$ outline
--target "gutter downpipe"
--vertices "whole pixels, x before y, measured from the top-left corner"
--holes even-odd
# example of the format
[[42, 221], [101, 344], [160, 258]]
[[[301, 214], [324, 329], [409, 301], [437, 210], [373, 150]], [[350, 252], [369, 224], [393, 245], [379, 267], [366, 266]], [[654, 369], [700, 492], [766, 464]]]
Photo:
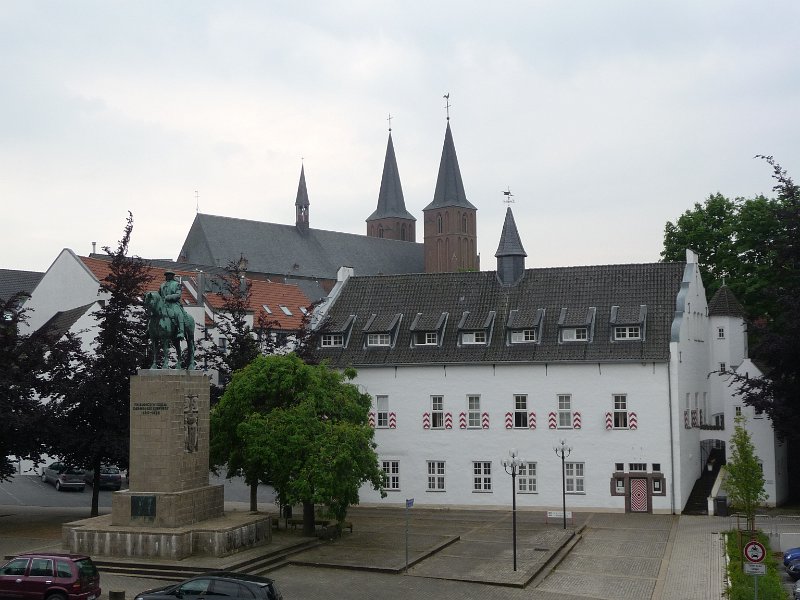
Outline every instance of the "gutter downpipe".
[[669, 417], [670, 455], [671, 465], [670, 463], [671, 477], [672, 482], [670, 498], [671, 506], [671, 514], [675, 515], [675, 488], [676, 484], [675, 477], [675, 458], [673, 422], [674, 418], [672, 407], [672, 392], [671, 371], [673, 358], [671, 356], [669, 361], [667, 374], [668, 378], [668, 395]]

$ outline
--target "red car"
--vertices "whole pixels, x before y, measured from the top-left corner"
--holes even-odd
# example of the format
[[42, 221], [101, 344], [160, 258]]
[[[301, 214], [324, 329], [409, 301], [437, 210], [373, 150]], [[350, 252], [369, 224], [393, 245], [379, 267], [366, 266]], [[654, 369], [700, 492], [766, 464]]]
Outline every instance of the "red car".
[[44, 553], [24, 553], [13, 558], [0, 567], [0, 598], [6, 599], [57, 600], [96, 600], [101, 595], [100, 578], [97, 569], [90, 557], [83, 555]]

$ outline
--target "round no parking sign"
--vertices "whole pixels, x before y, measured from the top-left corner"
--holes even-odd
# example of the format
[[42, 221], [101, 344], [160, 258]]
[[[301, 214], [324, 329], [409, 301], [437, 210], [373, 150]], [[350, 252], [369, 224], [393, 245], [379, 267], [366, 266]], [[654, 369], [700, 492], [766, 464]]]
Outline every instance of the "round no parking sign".
[[744, 554], [749, 562], [758, 563], [762, 562], [766, 555], [765, 547], [758, 541], [753, 540], [744, 545]]

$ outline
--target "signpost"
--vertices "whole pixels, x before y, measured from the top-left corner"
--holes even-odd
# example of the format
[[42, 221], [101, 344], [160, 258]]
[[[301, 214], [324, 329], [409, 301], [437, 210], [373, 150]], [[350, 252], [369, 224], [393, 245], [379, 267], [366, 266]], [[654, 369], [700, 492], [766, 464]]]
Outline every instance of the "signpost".
[[409, 526], [410, 510], [414, 504], [414, 499], [413, 498], [409, 499], [406, 499], [406, 506], [405, 515], [406, 519], [405, 528], [405, 572], [407, 573], [408, 569], [409, 557]]
[[766, 573], [766, 566], [762, 563], [766, 555], [766, 550], [763, 544], [755, 540], [751, 540], [743, 547], [743, 553], [748, 562], [743, 567], [744, 572], [754, 576], [754, 599], [758, 600], [758, 577]]

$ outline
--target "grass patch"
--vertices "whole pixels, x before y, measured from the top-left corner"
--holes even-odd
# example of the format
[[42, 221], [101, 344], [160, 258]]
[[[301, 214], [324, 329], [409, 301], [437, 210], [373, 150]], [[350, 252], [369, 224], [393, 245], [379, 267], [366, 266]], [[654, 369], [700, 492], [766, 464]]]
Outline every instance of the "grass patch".
[[[754, 591], [754, 576], [745, 574], [742, 569], [742, 549], [739, 544], [739, 537], [736, 529], [726, 533], [726, 547], [728, 558], [728, 573], [730, 585], [727, 596], [731, 600], [752, 600]], [[778, 562], [770, 549], [767, 536], [759, 531], [756, 538], [766, 547], [767, 553], [764, 562], [766, 566], [766, 575], [758, 577], [758, 600], [787, 600], [789, 596], [782, 586], [782, 580]], [[742, 535], [742, 545], [749, 541], [749, 537]]]

